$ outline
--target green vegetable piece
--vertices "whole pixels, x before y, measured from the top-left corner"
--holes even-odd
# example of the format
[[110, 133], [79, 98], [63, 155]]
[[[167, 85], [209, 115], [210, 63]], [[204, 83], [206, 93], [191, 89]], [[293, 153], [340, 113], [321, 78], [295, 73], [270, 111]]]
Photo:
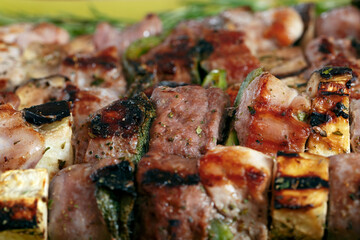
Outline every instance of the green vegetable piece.
[[134, 60], [140, 59], [138, 58], [149, 51], [149, 50], [158, 45], [163, 41], [163, 37], [155, 36], [149, 36], [151, 37], [142, 38], [132, 43], [127, 49], [125, 54], [127, 59]]
[[214, 86], [222, 89], [223, 90], [227, 90], [226, 71], [221, 69], [215, 69], [206, 75], [202, 85], [203, 87], [207, 87]]
[[234, 237], [228, 225], [225, 224], [225, 223], [218, 219], [213, 219], [210, 224], [209, 235], [209, 239], [214, 240], [232, 240]]
[[237, 108], [240, 103], [241, 100], [244, 93], [246, 89], [254, 79], [262, 74], [263, 72], [262, 68], [258, 68], [249, 73], [246, 78], [241, 85], [234, 103], [234, 107]]
[[236, 132], [235, 130], [231, 130], [227, 139], [225, 143], [225, 146], [234, 146], [239, 145], [239, 143]]

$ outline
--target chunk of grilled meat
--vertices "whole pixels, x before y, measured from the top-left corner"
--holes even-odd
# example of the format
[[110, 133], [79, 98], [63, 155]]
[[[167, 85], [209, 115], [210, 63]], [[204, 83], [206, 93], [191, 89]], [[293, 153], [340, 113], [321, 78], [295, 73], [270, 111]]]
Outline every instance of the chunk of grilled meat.
[[258, 52], [272, 50], [277, 48], [289, 46], [291, 45], [302, 36], [304, 28], [304, 24], [299, 14], [293, 8], [287, 7], [277, 8], [264, 11], [260, 11], [255, 13], [251, 12], [248, 8], [241, 8], [233, 9], [223, 12], [222, 16], [225, 20], [225, 28], [239, 31], [243, 31], [246, 35], [245, 40], [246, 45], [250, 48], [251, 52], [256, 55]]
[[26, 123], [22, 116], [21, 112], [17, 111], [9, 104], [0, 105], [0, 172], [8, 170], [33, 168], [42, 157], [45, 149], [43, 136]]
[[158, 16], [154, 14], [149, 14], [140, 22], [126, 28], [122, 31], [119, 31], [111, 26], [107, 23], [102, 23], [97, 26], [93, 39], [96, 47], [99, 50], [103, 50], [107, 48], [112, 46], [116, 47], [120, 57], [122, 54], [131, 43], [141, 38], [159, 34], [162, 32], [162, 23]]
[[262, 52], [259, 53], [258, 56], [261, 65], [265, 70], [278, 77], [287, 77], [292, 75], [296, 75], [298, 74], [307, 67], [307, 63], [302, 51], [299, 47], [290, 47], [288, 48], [283, 48], [275, 50]]
[[21, 63], [21, 50], [18, 45], [14, 44], [5, 43], [0, 40], [0, 60], [1, 58], [0, 67], [0, 91], [11, 91], [25, 80], [26, 73]]
[[51, 204], [49, 208], [49, 223], [48, 227], [49, 231], [49, 238], [53, 240], [62, 239], [78, 239], [80, 235], [82, 239], [104, 240], [111, 239], [110, 234], [106, 226], [105, 222], [97, 205], [95, 195], [95, 186], [90, 177], [93, 171], [92, 165], [87, 164], [82, 164], [78, 165], [73, 165], [62, 170], [54, 177], [50, 185], [50, 190], [49, 195]]
[[305, 153], [287, 153], [279, 152], [277, 156], [272, 195], [272, 207], [271, 211], [272, 219], [271, 233], [272, 239], [317, 239], [321, 240], [324, 234], [329, 188], [329, 161], [326, 157]]
[[308, 152], [325, 156], [329, 156], [337, 154], [350, 152], [350, 137], [349, 114], [349, 90], [351, 82], [353, 78], [353, 73], [350, 68], [338, 67], [325, 67], [314, 73], [308, 83], [307, 91], [312, 100], [312, 105], [310, 119], [310, 124], [312, 128], [312, 131], [308, 140], [307, 144]]
[[37, 105], [43, 104], [51, 101], [60, 100], [62, 93], [65, 88], [67, 83], [70, 82], [68, 78], [61, 75], [51, 75], [43, 78], [31, 79], [27, 82], [20, 86], [16, 89], [15, 93], [20, 99], [20, 105], [19, 109], [28, 108], [32, 106]]
[[305, 121], [310, 107], [310, 102], [304, 97], [299, 95], [297, 91], [286, 86], [286, 84], [269, 73], [265, 72], [254, 79], [244, 91], [239, 105], [236, 110], [235, 130], [236, 130], [240, 145], [254, 149], [270, 155], [275, 155], [277, 151], [300, 152], [304, 152], [305, 148], [305, 143], [310, 133], [310, 125]]
[[270, 157], [251, 149], [239, 146], [227, 147], [218, 146], [208, 152], [199, 160], [199, 173], [201, 181], [218, 211], [223, 217], [225, 222], [227, 222], [235, 239], [268, 239], [267, 220], [267, 210], [268, 204], [267, 193], [271, 180], [273, 161]]
[[353, 6], [347, 6], [345, 7], [337, 8], [321, 14], [319, 18], [317, 18], [316, 27], [316, 32], [317, 36], [331, 36], [337, 38], [355, 38], [360, 39], [360, 26], [357, 24], [360, 20], [360, 10]]
[[152, 104], [144, 94], [142, 94], [133, 98], [120, 100], [116, 101], [93, 114], [89, 122], [88, 129], [88, 142], [87, 146], [83, 146], [86, 153], [83, 159], [77, 159], [77, 162], [96, 162], [102, 159], [112, 158], [117, 159], [128, 158], [135, 163], [139, 161], [147, 148], [149, 137], [149, 131], [152, 121], [155, 116], [155, 110]]
[[228, 85], [232, 85], [237, 83], [241, 83], [250, 72], [260, 66], [258, 59], [253, 56], [248, 48], [245, 43], [244, 33], [240, 32], [224, 30], [216, 30], [214, 31], [205, 31], [202, 41], [208, 42], [212, 47], [213, 51], [205, 59], [201, 61], [201, 67], [205, 69], [208, 73], [209, 72], [214, 69], [221, 69], [225, 70], [227, 74], [227, 78], [226, 78]]
[[343, 154], [330, 157], [330, 198], [329, 203], [328, 226], [328, 239], [340, 239], [349, 240], [358, 238], [360, 231], [360, 210], [359, 206], [360, 202], [360, 161], [359, 163], [360, 154], [351, 153], [349, 154]]
[[148, 152], [141, 160], [138, 165], [138, 169], [136, 177], [137, 181], [139, 197], [138, 202], [138, 214], [136, 222], [138, 223], [136, 231], [137, 234], [136, 239], [207, 239], [208, 235], [207, 231], [210, 221], [213, 209], [211, 202], [200, 184], [200, 179], [197, 170], [197, 159], [187, 159], [179, 156], [159, 153], [160, 152]]
[[156, 106], [156, 117], [151, 127], [150, 150], [154, 150], [169, 154], [180, 155], [186, 157], [199, 157], [208, 150], [216, 146], [217, 141], [222, 141], [222, 131], [224, 127], [226, 114], [225, 108], [228, 106], [229, 102], [228, 98], [222, 90], [217, 88], [213, 88], [205, 89], [199, 86], [184, 86], [175, 88], [163, 87], [159, 87], [155, 89], [151, 98]]
[[116, 48], [110, 47], [94, 54], [77, 54], [68, 56], [63, 60], [61, 68], [60, 73], [66, 76], [80, 89], [101, 87], [104, 88], [108, 88], [120, 95], [125, 93], [126, 87], [126, 83], [124, 77], [122, 73], [122, 68], [119, 62], [119, 59], [117, 55]]

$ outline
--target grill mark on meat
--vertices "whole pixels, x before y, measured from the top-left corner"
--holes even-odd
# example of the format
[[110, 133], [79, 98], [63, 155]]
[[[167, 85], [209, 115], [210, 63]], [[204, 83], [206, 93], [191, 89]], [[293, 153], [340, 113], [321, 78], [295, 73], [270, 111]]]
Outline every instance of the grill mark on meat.
[[301, 209], [311, 209], [315, 207], [317, 207], [312, 204], [301, 205], [293, 204], [294, 205], [290, 204], [283, 203], [277, 199], [275, 196], [274, 207], [276, 209], [290, 209], [294, 210]]
[[277, 156], [293, 157], [300, 157], [298, 153], [289, 153], [281, 151], [278, 151], [277, 154]]
[[348, 119], [349, 118], [349, 114], [345, 112], [344, 111], [344, 110], [348, 110], [348, 108], [341, 102], [337, 102], [339, 103], [336, 103], [335, 107], [332, 111], [334, 112], [337, 117], [342, 116], [344, 119]]
[[318, 71], [321, 77], [327, 79], [333, 78], [333, 77], [346, 74], [351, 74], [352, 76], [353, 72], [352, 69], [347, 67], [333, 67], [327, 66], [329, 67], [325, 67]]
[[102, 136], [100, 137], [106, 138], [113, 135], [117, 136], [121, 136], [124, 138], [130, 138], [138, 132], [138, 128], [143, 122], [145, 118], [144, 113], [140, 110], [135, 101], [131, 100], [119, 100], [113, 103], [108, 107], [104, 109], [101, 113], [96, 114], [91, 121], [91, 132], [97, 136]]
[[70, 56], [66, 57], [63, 61], [63, 64], [68, 67], [73, 67], [79, 69], [85, 70], [93, 68], [96, 66], [100, 66], [107, 70], [109, 70], [113, 69], [117, 67], [115, 63], [117, 60], [114, 58], [110, 56], [100, 55], [101, 56], [91, 57], [82, 57]]
[[184, 177], [176, 173], [174, 173], [157, 169], [151, 169], [146, 172], [143, 176], [142, 184], [154, 184], [157, 186], [165, 185], [163, 186], [173, 187], [185, 185], [195, 185], [199, 183], [200, 182], [200, 178], [198, 174], [190, 174]]

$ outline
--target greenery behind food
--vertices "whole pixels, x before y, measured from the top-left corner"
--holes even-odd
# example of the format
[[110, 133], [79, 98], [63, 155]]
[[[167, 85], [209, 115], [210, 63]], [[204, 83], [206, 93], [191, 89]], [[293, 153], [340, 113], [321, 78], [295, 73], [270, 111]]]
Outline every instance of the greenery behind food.
[[[272, 7], [292, 5], [312, 1], [306, 0], [226, 0], [182, 0], [182, 7], [169, 11], [157, 13], [163, 22], [165, 31], [171, 30], [175, 26], [182, 20], [202, 18], [208, 16], [215, 15], [229, 8], [232, 8], [240, 6], [249, 6], [256, 11], [267, 9]], [[62, 15], [61, 18], [45, 16], [42, 17], [26, 15], [8, 15], [0, 11], [0, 25], [5, 25], [22, 22], [31, 22], [35, 23], [44, 22], [51, 22], [67, 30], [73, 38], [74, 37], [85, 34], [90, 34], [94, 32], [97, 24], [105, 21], [120, 29], [121, 29], [128, 25], [134, 23], [125, 19], [120, 21], [109, 17], [105, 14], [100, 12], [96, 9], [90, 8], [94, 18], [88, 19], [84, 19], [70, 15]], [[349, 4], [352, 0], [332, 0], [328, 1], [324, 0], [313, 0], [316, 4], [318, 13], [337, 7]]]

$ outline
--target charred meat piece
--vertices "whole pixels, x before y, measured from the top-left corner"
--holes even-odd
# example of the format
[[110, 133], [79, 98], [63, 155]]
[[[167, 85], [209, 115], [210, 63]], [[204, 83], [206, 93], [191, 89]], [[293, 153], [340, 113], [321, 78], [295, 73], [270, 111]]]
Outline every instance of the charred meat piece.
[[205, 69], [208, 72], [215, 69], [221, 69], [227, 71], [227, 81], [228, 85], [232, 85], [237, 83], [241, 83], [250, 72], [260, 66], [258, 59], [253, 56], [244, 41], [244, 33], [240, 32], [224, 30], [219, 30], [215, 31], [206, 31], [203, 37], [204, 41], [208, 42], [213, 47], [213, 52], [206, 58], [201, 62], [201, 67]]
[[102, 240], [111, 239], [110, 234], [107, 228], [104, 220], [99, 210], [96, 202], [95, 193], [96, 188], [90, 177], [94, 169], [88, 164], [82, 164], [80, 165], [74, 165], [60, 171], [53, 179], [50, 185], [50, 191], [49, 196], [51, 204], [49, 208], [49, 238], [54, 240], [61, 239], [78, 239], [80, 235], [82, 239], [87, 239]]
[[139, 163], [136, 177], [138, 186], [139, 197], [138, 201], [137, 232], [136, 239], [207, 239], [208, 235], [207, 233], [213, 208], [211, 203], [205, 192], [201, 187], [196, 165], [197, 159], [187, 159], [175, 155], [163, 154], [156, 152], [146, 153]]
[[0, 105], [0, 172], [8, 170], [33, 168], [42, 157], [45, 149], [43, 136], [27, 124], [23, 118], [21, 112], [17, 111], [9, 104]]
[[239, 146], [227, 147], [218, 146], [208, 152], [199, 160], [199, 173], [201, 181], [219, 213], [223, 216], [224, 222], [228, 222], [233, 235], [235, 239], [268, 239], [267, 220], [267, 213], [268, 203], [267, 194], [271, 180], [273, 161], [270, 157], [251, 149]]
[[358, 8], [351, 6], [345, 6], [347, 7], [337, 8], [321, 14], [316, 23], [316, 32], [317, 36], [331, 36], [337, 38], [355, 38], [360, 39], [360, 26], [357, 24], [360, 20], [360, 11]]
[[351, 83], [354, 74], [350, 68], [340, 67], [325, 67], [314, 73], [308, 83], [307, 92], [312, 99], [312, 104], [310, 117], [310, 123], [312, 130], [307, 143], [308, 152], [325, 156], [329, 156], [337, 154], [350, 152], [350, 137], [349, 114], [349, 82]]
[[185, 86], [175, 88], [159, 87], [154, 90], [151, 100], [156, 104], [156, 117], [152, 125], [150, 143], [150, 150], [154, 150], [169, 154], [180, 155], [186, 157], [199, 157], [208, 150], [216, 146], [217, 141], [221, 141], [222, 137], [222, 131], [224, 127], [226, 114], [225, 108], [230, 104], [228, 98], [221, 89], [213, 88], [205, 89], [198, 86]]
[[269, 73], [265, 72], [253, 80], [246, 89], [245, 88], [236, 111], [235, 131], [236, 130], [240, 145], [254, 149], [273, 156], [279, 151], [298, 152], [304, 152], [305, 148], [305, 143], [310, 133], [310, 127], [306, 120], [310, 106], [310, 102], [304, 97], [299, 95], [297, 91], [286, 86], [286, 84]]
[[349, 154], [343, 154], [330, 157], [330, 197], [329, 204], [328, 227], [328, 239], [342, 239], [346, 240], [359, 238], [360, 230], [360, 206], [359, 208], [360, 200], [360, 163], [359, 161], [360, 155], [356, 153]]
[[110, 88], [118, 94], [125, 94], [126, 83], [122, 73], [122, 68], [119, 62], [119, 59], [116, 52], [116, 48], [110, 47], [94, 54], [77, 54], [68, 56], [63, 60], [61, 68], [60, 73], [68, 77], [75, 85], [81, 89], [92, 87]]
[[329, 191], [329, 160], [325, 157], [315, 155], [306, 153], [288, 153], [278, 152], [277, 157], [274, 178], [272, 196], [272, 210], [271, 208], [272, 222], [271, 233], [272, 239], [322, 239], [324, 234], [327, 207], [327, 203]]
[[141, 94], [133, 98], [120, 100], [114, 102], [95, 113], [90, 119], [88, 127], [88, 145], [85, 147], [86, 151], [84, 159], [77, 159], [78, 162], [96, 162], [102, 159], [111, 158], [119, 159], [126, 158], [131, 159], [134, 163], [138, 162], [148, 147], [147, 147], [149, 139], [149, 131], [152, 121], [155, 116], [155, 110], [152, 104], [144, 94]]
[[277, 50], [269, 51], [262, 52], [258, 54], [258, 56], [261, 65], [265, 70], [278, 77], [285, 77], [298, 74], [307, 67], [307, 63], [302, 51], [299, 47], [293, 47], [289, 48], [282, 48]]
[[96, 31], [93, 38], [97, 50], [103, 50], [107, 48], [112, 46], [116, 47], [120, 56], [126, 49], [131, 43], [141, 38], [159, 34], [162, 32], [162, 23], [158, 16], [153, 14], [149, 14], [140, 22], [129, 27], [124, 29], [123, 31], [119, 31], [111, 26], [107, 23], [102, 23], [97, 26]]
[[30, 79], [29, 81], [20, 86], [16, 89], [15, 93], [20, 99], [20, 109], [27, 108], [31, 107], [31, 106], [43, 104], [52, 101], [61, 100], [62, 91], [65, 89], [66, 85], [69, 81], [67, 77], [60, 75], [52, 75], [42, 78]]

